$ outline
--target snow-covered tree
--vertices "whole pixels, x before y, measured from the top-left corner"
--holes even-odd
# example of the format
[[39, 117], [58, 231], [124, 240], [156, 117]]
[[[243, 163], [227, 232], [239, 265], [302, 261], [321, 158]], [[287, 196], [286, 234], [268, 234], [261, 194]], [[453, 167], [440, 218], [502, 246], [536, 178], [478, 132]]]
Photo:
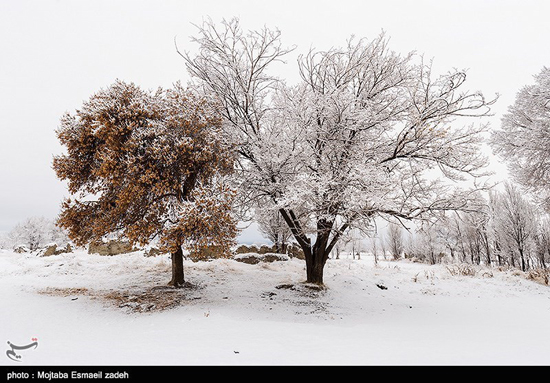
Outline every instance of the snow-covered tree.
[[[379, 243], [380, 239], [376, 236], [369, 237], [371, 255], [372, 254], [373, 256], [375, 265], [377, 265], [379, 260], [380, 254], [385, 258], [386, 255], [382, 252], [381, 251], [381, 247]], [[338, 246], [338, 243], [335, 245]]]
[[258, 229], [266, 238], [272, 242], [275, 247], [277, 253], [285, 253], [289, 241], [292, 235], [288, 227], [277, 209], [273, 210], [264, 207], [263, 209], [257, 208], [255, 214], [255, 219], [258, 225]]
[[217, 245], [228, 250], [236, 234], [236, 228], [231, 210], [233, 192], [221, 181], [233, 169], [233, 156], [221, 130], [221, 120], [212, 104], [177, 84], [173, 89], [145, 92], [135, 85], [119, 81], [93, 95], [75, 114], [65, 114], [57, 133], [60, 142], [67, 148], [67, 153], [54, 158], [53, 166], [59, 178], [67, 181], [72, 197], [64, 201], [58, 223], [69, 231], [71, 237], [78, 245], [100, 240], [106, 235], [115, 234], [141, 246], [157, 239], [164, 250], [172, 252], [172, 286], [181, 286], [184, 282], [182, 245], [192, 249], [209, 245]]
[[8, 233], [2, 232], [0, 232], [0, 249], [5, 249], [9, 247], [10, 247], [11, 244], [8, 237]]
[[8, 233], [6, 240], [8, 242], [13, 246], [17, 246], [22, 245], [26, 247], [31, 251], [37, 250], [41, 247], [54, 242], [59, 245], [64, 244], [68, 241], [67, 235], [51, 220], [42, 217], [34, 216], [35, 217], [30, 217], [19, 223]]
[[14, 244], [26, 246], [29, 250], [33, 251], [37, 249], [47, 241], [47, 226], [48, 224], [46, 219], [42, 217], [30, 217], [23, 222], [16, 225], [9, 234], [10, 239]]
[[431, 264], [435, 264], [450, 260], [446, 255], [450, 255], [448, 250], [444, 228], [441, 221], [436, 221], [435, 223], [429, 222], [423, 222], [414, 232], [410, 232], [408, 238], [407, 242], [404, 243], [404, 252], [406, 257], [418, 260]]
[[494, 132], [491, 141], [494, 150], [509, 166], [511, 174], [519, 184], [531, 191], [536, 198], [550, 211], [550, 68], [545, 67], [538, 75], [534, 76], [534, 84], [524, 86], [517, 94], [514, 104], [509, 106], [508, 113], [503, 116], [500, 130]]
[[456, 214], [450, 221], [448, 230], [444, 236], [447, 244], [447, 248], [452, 251], [452, 256], [458, 255], [461, 262], [468, 262], [474, 264], [479, 264], [483, 263], [489, 265], [491, 264], [491, 240], [488, 226], [490, 217], [487, 210], [487, 205], [485, 199], [480, 200], [480, 210], [476, 211], [460, 213]]
[[400, 259], [404, 251], [404, 240], [403, 236], [402, 227], [395, 223], [390, 223], [386, 234], [386, 238], [387, 247], [391, 255], [394, 260]]
[[350, 243], [352, 239], [348, 232], [346, 235], [342, 236], [340, 240], [338, 242], [333, 248], [333, 255], [336, 259], [340, 259], [341, 254], [346, 251], [349, 247], [349, 243]]
[[506, 257], [509, 264], [514, 267], [519, 267], [522, 271], [526, 271], [530, 266], [530, 258], [532, 250], [534, 237], [536, 233], [539, 216], [533, 204], [528, 201], [518, 187], [510, 183], [504, 184], [504, 191], [500, 192], [493, 197], [493, 202], [495, 206], [493, 210], [495, 214], [494, 219], [495, 231], [498, 235], [499, 251]]
[[550, 260], [550, 220], [548, 216], [544, 216], [546, 217], [541, 217], [537, 223], [537, 230], [535, 236], [535, 241], [536, 255], [538, 266], [543, 268], [547, 268]]
[[226, 130], [234, 136], [240, 157], [238, 164], [239, 190], [246, 191], [250, 207], [267, 197], [276, 206], [305, 255], [307, 282], [322, 284], [324, 267], [330, 252], [349, 227], [367, 227], [379, 215], [402, 219], [425, 219], [449, 210], [468, 208], [473, 193], [469, 190], [454, 189], [441, 179], [463, 180], [465, 176], [479, 177], [486, 161], [479, 151], [484, 125], [462, 127], [455, 119], [459, 117], [481, 117], [487, 115], [491, 103], [480, 93], [463, 91], [467, 75], [462, 71], [454, 71], [435, 77], [430, 66], [413, 54], [399, 55], [388, 48], [388, 39], [383, 34], [373, 39], [350, 39], [344, 47], [320, 51], [313, 50], [298, 58], [299, 84], [286, 84], [269, 72], [273, 63], [283, 60], [289, 50], [282, 47], [279, 31], [265, 29], [244, 33], [236, 19], [216, 25], [210, 19], [200, 26], [195, 40], [199, 48], [196, 54], [182, 53], [190, 73], [207, 94], [216, 98], [222, 107]]

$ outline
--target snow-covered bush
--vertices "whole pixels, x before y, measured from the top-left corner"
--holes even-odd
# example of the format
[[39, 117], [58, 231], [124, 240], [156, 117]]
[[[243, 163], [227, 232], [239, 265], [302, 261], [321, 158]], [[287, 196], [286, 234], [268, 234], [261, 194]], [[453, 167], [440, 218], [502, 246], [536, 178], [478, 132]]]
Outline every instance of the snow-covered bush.
[[61, 229], [55, 225], [54, 221], [41, 217], [30, 217], [15, 226], [8, 234], [5, 242], [7, 246], [14, 248], [27, 249], [30, 251], [35, 251], [51, 243], [54, 243], [59, 246], [66, 245], [69, 241], [67, 234]]

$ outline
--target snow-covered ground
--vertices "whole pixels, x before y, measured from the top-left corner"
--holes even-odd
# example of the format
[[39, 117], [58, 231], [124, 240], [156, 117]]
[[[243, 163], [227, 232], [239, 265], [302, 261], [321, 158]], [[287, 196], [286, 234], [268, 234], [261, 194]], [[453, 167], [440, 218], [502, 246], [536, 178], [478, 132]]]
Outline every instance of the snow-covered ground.
[[[2, 351], [2, 365], [363, 365], [550, 365], [550, 287], [527, 279], [518, 272], [479, 268], [475, 276], [455, 275], [456, 266], [444, 265], [433, 266], [405, 261], [374, 263], [372, 258], [329, 260], [325, 270], [326, 289], [320, 292], [301, 283], [305, 278], [304, 262], [296, 259], [251, 265], [231, 260], [217, 260], [209, 262], [185, 262], [186, 279], [193, 287], [175, 290], [164, 287], [170, 276], [169, 256], [145, 257], [139, 252], [115, 256], [90, 255], [83, 251], [46, 257], [0, 251], [0, 338], [6, 350]], [[20, 346], [30, 344], [35, 338], [39, 347], [17, 351], [19, 362], [7, 358], [8, 342]]]

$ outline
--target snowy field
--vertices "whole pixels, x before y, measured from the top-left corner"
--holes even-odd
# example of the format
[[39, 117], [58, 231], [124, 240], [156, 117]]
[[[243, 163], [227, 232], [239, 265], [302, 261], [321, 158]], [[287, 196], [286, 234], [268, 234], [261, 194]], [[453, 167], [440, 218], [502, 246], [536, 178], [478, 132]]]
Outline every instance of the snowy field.
[[445, 265], [433, 266], [405, 261], [374, 263], [372, 258], [329, 260], [325, 270], [326, 290], [320, 291], [299, 283], [305, 279], [305, 264], [297, 259], [252, 265], [230, 260], [193, 263], [185, 261], [186, 280], [193, 286], [175, 291], [164, 286], [171, 276], [169, 256], [145, 257], [139, 252], [111, 257], [87, 254], [83, 251], [46, 257], [0, 251], [0, 331], [3, 344], [27, 345], [35, 338], [39, 347], [18, 351], [19, 362], [8, 359], [2, 350], [2, 365], [360, 365], [550, 365], [550, 287], [525, 278], [518, 271], [477, 268], [473, 276], [459, 275], [457, 266]]

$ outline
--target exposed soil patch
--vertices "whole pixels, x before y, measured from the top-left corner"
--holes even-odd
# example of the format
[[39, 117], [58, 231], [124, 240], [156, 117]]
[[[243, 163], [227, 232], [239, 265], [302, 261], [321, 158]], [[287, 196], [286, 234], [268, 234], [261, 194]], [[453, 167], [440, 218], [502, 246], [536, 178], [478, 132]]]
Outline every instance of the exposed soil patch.
[[189, 284], [182, 288], [176, 288], [169, 286], [157, 286], [144, 290], [122, 291], [112, 291], [104, 295], [105, 299], [116, 306], [131, 312], [148, 312], [163, 311], [177, 307], [181, 305], [201, 299], [200, 295], [197, 294], [199, 287]]
[[200, 288], [194, 285], [188, 284], [181, 288], [176, 288], [169, 286], [156, 286], [148, 289], [138, 288], [131, 290], [120, 291], [116, 290], [106, 291], [92, 290], [85, 288], [56, 288], [50, 287], [37, 291], [41, 294], [53, 296], [70, 297], [74, 300], [78, 299], [78, 296], [85, 296], [103, 301], [112, 306], [123, 309], [128, 312], [137, 312], [141, 313], [148, 312], [164, 311], [170, 309], [201, 299], [197, 292]]
[[296, 314], [312, 314], [324, 312], [328, 311], [328, 304], [323, 298], [326, 291], [326, 287], [313, 284], [303, 283], [298, 283], [296, 284], [283, 284], [275, 286], [276, 291], [268, 291], [261, 294], [262, 298], [275, 304], [280, 303], [286, 304], [296, 308]]
[[91, 295], [91, 291], [86, 288], [57, 288], [49, 287], [38, 291], [39, 294], [55, 296], [67, 297], [72, 296]]

